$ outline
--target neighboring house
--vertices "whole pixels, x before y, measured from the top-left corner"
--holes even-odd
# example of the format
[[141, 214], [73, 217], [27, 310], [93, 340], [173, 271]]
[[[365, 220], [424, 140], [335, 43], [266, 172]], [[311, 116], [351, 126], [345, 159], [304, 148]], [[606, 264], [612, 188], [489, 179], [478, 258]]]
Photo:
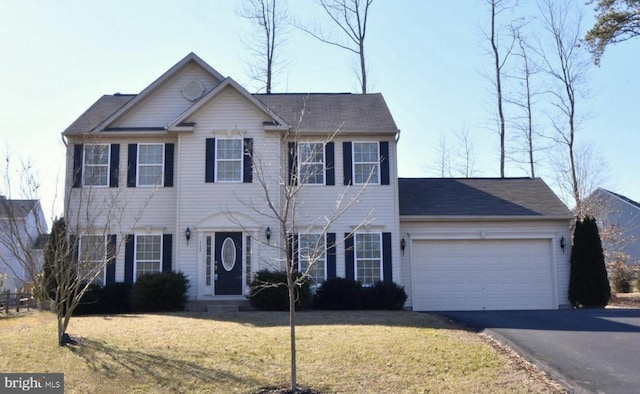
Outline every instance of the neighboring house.
[[[299, 251], [318, 243], [326, 250], [313, 272], [315, 281], [338, 276], [355, 279], [367, 286], [383, 279], [404, 285], [410, 296], [406, 306], [419, 310], [448, 309], [556, 309], [566, 304], [569, 250], [560, 249], [561, 238], [568, 243], [570, 213], [541, 180], [487, 180], [487, 188], [501, 191], [485, 201], [480, 198], [469, 204], [468, 197], [488, 194], [484, 187], [472, 186], [440, 190], [436, 180], [397, 180], [397, 143], [399, 131], [381, 94], [251, 94], [231, 78], [225, 78], [192, 52], [137, 95], [104, 95], [62, 133], [67, 143], [67, 212], [96, 212], [90, 221], [94, 234], [80, 236], [79, 245], [101, 243], [113, 253], [103, 275], [104, 282], [134, 282], [140, 274], [171, 270], [184, 272], [190, 279], [189, 299], [193, 301], [243, 300], [252, 276], [257, 270], [282, 268], [283, 254], [273, 245], [282, 245], [275, 221], [260, 213], [269, 209], [263, 198], [268, 189], [274, 204], [283, 204], [280, 186], [295, 174], [308, 175], [298, 197], [295, 242]], [[447, 281], [434, 284], [445, 294], [464, 299], [454, 304], [431, 303], [430, 260], [432, 244], [443, 258], [455, 250], [466, 250], [471, 246], [463, 241], [476, 242], [483, 251], [484, 260], [472, 253], [446, 264], [492, 263], [491, 259], [499, 259], [502, 264], [491, 271], [512, 283], [499, 289], [503, 304], [494, 299], [494, 293], [472, 292], [459, 283], [469, 280], [497, 280], [468, 272], [468, 266], [445, 265]], [[358, 199], [319, 239], [324, 217], [335, 212], [337, 202]], [[427, 195], [447, 204], [478, 208], [458, 214], [445, 211], [450, 205], [422, 211]], [[99, 212], [105, 201], [121, 201], [125, 212], [116, 224], [110, 212]], [[528, 284], [533, 271], [543, 277], [523, 293], [516, 289]], [[533, 206], [522, 200], [522, 193], [537, 193]], [[517, 212], [497, 213], [502, 208], [522, 207]], [[297, 253], [301, 265], [306, 264], [302, 253]], [[486, 295], [490, 303], [475, 302]], [[78, 209], [89, 204], [96, 209]], [[452, 295], [447, 288], [461, 291]]]
[[8, 290], [12, 292], [23, 291], [29, 291], [35, 280], [33, 274], [39, 272], [43, 261], [43, 242], [48, 232], [47, 225], [39, 200], [22, 200], [10, 199], [0, 196], [0, 274], [6, 274], [1, 290]]
[[596, 219], [601, 235], [603, 246], [608, 263], [616, 262], [616, 257], [623, 257], [628, 264], [640, 264], [640, 203], [621, 195], [602, 188], [597, 188], [586, 200], [585, 204]]

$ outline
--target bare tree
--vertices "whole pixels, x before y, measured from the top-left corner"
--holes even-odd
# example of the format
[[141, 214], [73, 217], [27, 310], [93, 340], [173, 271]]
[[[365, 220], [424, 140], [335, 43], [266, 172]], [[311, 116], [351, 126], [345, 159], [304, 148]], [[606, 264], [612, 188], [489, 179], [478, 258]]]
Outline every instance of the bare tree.
[[539, 4], [543, 26], [552, 44], [550, 53], [541, 48], [540, 53], [543, 65], [543, 70], [550, 80], [551, 85], [547, 92], [550, 97], [550, 104], [555, 110], [555, 114], [550, 115], [551, 124], [554, 132], [550, 139], [565, 148], [564, 155], [567, 165], [563, 166], [566, 173], [567, 185], [576, 207], [576, 211], [580, 216], [582, 212], [583, 184], [584, 180], [580, 179], [577, 158], [577, 150], [576, 139], [580, 123], [584, 116], [580, 111], [579, 106], [580, 99], [586, 95], [586, 74], [590, 65], [589, 54], [581, 45], [582, 32], [581, 27], [583, 16], [579, 9], [571, 2], [567, 0], [556, 1], [546, 0]]
[[365, 52], [365, 42], [369, 10], [373, 0], [318, 0], [319, 4], [325, 12], [342, 33], [344, 39], [325, 33], [320, 27], [308, 28], [303, 23], [295, 22], [296, 27], [304, 31], [322, 42], [350, 51], [358, 56], [359, 66], [358, 77], [362, 94], [367, 94], [367, 66]]
[[[499, 32], [500, 28], [497, 23], [497, 17], [502, 13], [514, 7], [508, 0], [488, 0], [490, 8], [490, 29], [488, 33], [485, 32], [485, 36], [489, 41], [491, 48], [491, 54], [493, 63], [492, 67], [493, 75], [490, 79], [493, 84], [495, 89], [496, 109], [500, 149], [500, 177], [505, 178], [505, 169], [506, 153], [505, 149], [506, 129], [506, 124], [504, 110], [504, 104], [503, 83], [502, 79], [505, 65], [510, 55], [514, 45], [515, 40], [510, 36], [511, 41], [506, 47], [502, 47], [499, 40], [500, 36]], [[502, 49], [505, 49], [505, 53], [501, 54]]]
[[476, 161], [474, 149], [474, 140], [467, 127], [463, 128], [454, 132], [455, 142], [453, 148], [449, 145], [445, 136], [440, 137], [438, 151], [438, 160], [434, 166], [439, 177], [460, 177], [469, 178], [477, 175], [476, 166]]
[[516, 114], [510, 123], [519, 134], [515, 138], [518, 148], [510, 155], [512, 160], [519, 163], [526, 163], [530, 177], [536, 177], [536, 162], [535, 151], [546, 149], [537, 143], [539, 132], [535, 131], [534, 116], [534, 107], [542, 93], [535, 88], [533, 80], [538, 71], [537, 66], [531, 57], [531, 49], [522, 31], [523, 25], [511, 25], [512, 36], [516, 44], [516, 48], [513, 53], [518, 63], [507, 77], [515, 83], [506, 99], [507, 104], [512, 105]]
[[272, 93], [273, 78], [279, 71], [278, 62], [280, 50], [285, 42], [283, 35], [286, 31], [289, 17], [286, 0], [243, 0], [237, 11], [238, 15], [249, 20], [252, 24], [252, 31], [243, 43], [253, 56], [254, 60], [248, 62], [250, 74], [253, 78], [264, 83], [266, 93]]
[[[310, 183], [325, 176], [325, 168], [317, 165], [318, 157], [323, 157], [323, 150], [339, 134], [339, 129], [313, 138], [314, 142], [303, 141], [300, 128], [304, 114], [303, 110], [296, 125], [280, 135], [281, 152], [288, 153], [279, 166], [289, 171], [277, 173], [273, 171], [273, 163], [264, 159], [256, 150], [251, 150], [254, 179], [259, 184], [262, 196], [237, 196], [238, 201], [259, 215], [277, 224], [275, 240], [266, 244], [268, 248], [274, 249], [279, 258], [269, 265], [275, 268], [284, 266], [286, 272], [289, 306], [290, 354], [290, 391], [296, 393], [297, 385], [296, 314], [297, 289], [305, 282], [313, 280], [316, 264], [329, 253], [335, 253], [335, 248], [373, 220], [369, 211], [359, 222], [344, 239], [328, 239], [330, 228], [347, 212], [359, 202], [372, 177], [380, 170], [374, 166], [363, 184], [346, 186], [337, 194], [333, 210], [325, 215], [318, 217], [305, 213], [302, 196]], [[265, 246], [265, 240], [255, 237], [256, 241]], [[305, 237], [304, 246], [298, 246], [302, 241], [301, 237]], [[262, 284], [258, 286], [277, 286], [277, 284]], [[327, 168], [331, 168], [334, 163], [326, 163]], [[235, 223], [243, 225], [239, 220]]]

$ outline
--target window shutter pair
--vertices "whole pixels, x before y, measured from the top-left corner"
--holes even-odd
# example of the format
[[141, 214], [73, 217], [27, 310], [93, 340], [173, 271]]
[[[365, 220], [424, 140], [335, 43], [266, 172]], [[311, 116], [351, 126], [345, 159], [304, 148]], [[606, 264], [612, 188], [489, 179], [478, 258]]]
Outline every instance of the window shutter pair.
[[[166, 143], [164, 147], [164, 187], [173, 187], [174, 171], [174, 158], [175, 144], [171, 143]], [[137, 187], [137, 152], [138, 144], [128, 144], [127, 177], [127, 187]]]
[[[215, 138], [207, 138], [205, 144], [205, 183], [211, 183], [215, 182]], [[253, 145], [253, 138], [243, 138], [243, 170], [242, 179], [243, 183], [252, 183], [252, 167]]]
[[[384, 281], [392, 281], [392, 255], [391, 232], [382, 232], [382, 272]], [[349, 233], [345, 233], [345, 275], [347, 279], [355, 279], [355, 258], [354, 235]]]
[[[389, 141], [379, 141], [380, 161], [380, 185], [390, 185], [389, 146]], [[343, 185], [349, 185], [353, 184], [353, 148], [352, 142], [343, 142]]]
[[[325, 165], [325, 185], [335, 185], [335, 153], [334, 142], [329, 142], [324, 145]], [[294, 142], [288, 142], [288, 177], [290, 185], [298, 185], [297, 178], [297, 144]]]
[[[74, 188], [78, 188], [82, 187], [83, 166], [84, 148], [84, 144], [74, 144], [73, 163], [72, 186]], [[110, 158], [109, 181], [109, 187], [118, 187], [118, 174], [119, 168], [120, 148], [120, 144], [110, 144]]]
[[[125, 270], [124, 281], [127, 283], [133, 283], [134, 273], [135, 245], [135, 234], [129, 234], [126, 236], [125, 249]], [[163, 234], [162, 245], [162, 263], [161, 272], [172, 272], [172, 234]]]

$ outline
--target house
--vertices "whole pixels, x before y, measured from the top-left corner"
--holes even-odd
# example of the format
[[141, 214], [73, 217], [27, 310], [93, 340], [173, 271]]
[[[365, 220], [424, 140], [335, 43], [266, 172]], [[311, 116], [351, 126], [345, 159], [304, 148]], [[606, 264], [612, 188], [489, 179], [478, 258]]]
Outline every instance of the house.
[[640, 203], [617, 193], [601, 188], [597, 188], [586, 200], [588, 208], [593, 214], [597, 221], [601, 236], [607, 262], [614, 262], [621, 257], [629, 264], [640, 264]]
[[[381, 94], [251, 94], [230, 77], [224, 77], [192, 52], [136, 95], [120, 94], [102, 96], [62, 133], [68, 147], [66, 174], [68, 219], [80, 224], [77, 229], [80, 253], [86, 245], [102, 244], [110, 262], [102, 275], [103, 284], [117, 281], [134, 282], [140, 274], [171, 270], [184, 272], [189, 278], [191, 306], [224, 300], [243, 300], [253, 273], [261, 269], [281, 269], [285, 252], [279, 246], [295, 242], [296, 259], [303, 268], [311, 262], [304, 251], [320, 244], [322, 252], [311, 273], [316, 282], [336, 276], [355, 279], [367, 286], [384, 279], [404, 285], [410, 296], [406, 306], [417, 310], [534, 308], [555, 309], [567, 303], [568, 253], [559, 245], [569, 238], [569, 212], [541, 180], [468, 180], [457, 180], [446, 187], [434, 180], [397, 180], [397, 141], [400, 133]], [[444, 262], [445, 275], [456, 279], [461, 291], [467, 266], [446, 266], [450, 264], [491, 263], [496, 257], [512, 286], [498, 288], [503, 302], [475, 303], [485, 295], [470, 288], [459, 294], [464, 299], [455, 304], [427, 303], [432, 286], [447, 287], [447, 282], [431, 283], [429, 266], [432, 253], [446, 258], [451, 250], [465, 250], [478, 243], [484, 253]], [[295, 221], [284, 235], [274, 214], [287, 202], [283, 185], [301, 183], [295, 206]], [[527, 284], [533, 271], [527, 265], [538, 265], [541, 277], [524, 295], [541, 301], [513, 302], [518, 285]], [[477, 210], [447, 211], [455, 204]], [[538, 193], [533, 204], [521, 194]], [[445, 205], [428, 205], [426, 198], [434, 198]], [[475, 276], [478, 286], [489, 277]]]
[[0, 273], [3, 277], [1, 290], [14, 292], [23, 291], [29, 291], [35, 280], [35, 276], [40, 270], [43, 259], [44, 241], [48, 232], [47, 224], [39, 200], [8, 199], [0, 195]]

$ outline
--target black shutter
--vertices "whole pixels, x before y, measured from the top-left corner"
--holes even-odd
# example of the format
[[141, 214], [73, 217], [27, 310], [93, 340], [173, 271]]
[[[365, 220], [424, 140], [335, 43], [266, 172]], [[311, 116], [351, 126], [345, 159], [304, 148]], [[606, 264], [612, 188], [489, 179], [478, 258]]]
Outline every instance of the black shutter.
[[82, 185], [83, 156], [83, 144], [74, 144], [73, 167], [73, 181], [72, 188], [80, 188]]
[[390, 170], [389, 147], [389, 141], [380, 141], [379, 145], [380, 153], [380, 177], [381, 185], [390, 185]]
[[172, 143], [166, 143], [165, 146], [165, 150], [164, 154], [165, 158], [164, 169], [164, 187], [173, 187], [174, 177], [174, 155], [175, 145]]
[[137, 169], [137, 144], [128, 144], [127, 175], [127, 187], [136, 187]]
[[288, 173], [289, 185], [294, 186], [292, 185], [297, 185], [297, 144], [294, 142], [288, 142]]
[[391, 233], [385, 231], [382, 235], [382, 242], [383, 268], [383, 277], [384, 281], [389, 282], [393, 282], [392, 273], [392, 241]]
[[345, 248], [345, 275], [347, 279], [355, 280], [355, 260], [354, 239], [353, 234], [345, 233], [345, 238], [344, 242]]
[[119, 161], [120, 155], [120, 144], [111, 144], [110, 151], [110, 168], [109, 187], [113, 188], [118, 186]]
[[243, 183], [252, 183], [252, 167], [253, 145], [253, 138], [244, 138], [243, 145], [244, 145], [243, 168]]
[[327, 256], [327, 267], [326, 278], [329, 279], [335, 278], [337, 276], [336, 263], [336, 248], [335, 244], [336, 240], [336, 233], [327, 233], [326, 235], [327, 253], [326, 258]]
[[335, 165], [334, 163], [335, 159], [335, 155], [334, 150], [335, 152], [334, 142], [328, 142], [325, 146], [325, 185], [335, 185]]
[[167, 273], [172, 271], [172, 234], [163, 234], [162, 247], [162, 272]]
[[215, 138], [207, 138], [206, 141], [205, 167], [205, 182], [210, 183], [214, 182], [215, 178], [214, 173], [215, 175]]
[[125, 264], [124, 283], [133, 283], [134, 256], [135, 250], [135, 237], [133, 234], [129, 234], [126, 236], [125, 251]]
[[116, 250], [117, 234], [109, 234], [107, 237], [107, 254], [106, 277], [106, 281], [105, 286], [115, 282], [116, 262]]
[[343, 142], [343, 185], [349, 185], [353, 183], [352, 178], [353, 178], [352, 165], [352, 142]]

